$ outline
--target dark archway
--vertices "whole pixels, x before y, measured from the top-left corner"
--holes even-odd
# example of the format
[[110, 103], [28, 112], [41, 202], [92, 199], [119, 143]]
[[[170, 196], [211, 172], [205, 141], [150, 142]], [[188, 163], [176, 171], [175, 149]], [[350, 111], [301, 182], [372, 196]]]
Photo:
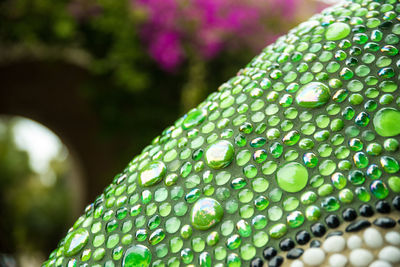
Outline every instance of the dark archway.
[[112, 175], [116, 173], [115, 167], [118, 166], [115, 149], [117, 143], [116, 138], [111, 139], [99, 135], [100, 127], [99, 117], [94, 111], [83, 94], [81, 86], [89, 75], [86, 70], [78, 66], [62, 62], [20, 61], [0, 66], [0, 114], [18, 115], [27, 117], [42, 123], [55, 132], [72, 151], [73, 155], [80, 161], [85, 178], [84, 185], [91, 190], [86, 190], [85, 199], [86, 203], [95, 198], [96, 192], [100, 192], [112, 178]]

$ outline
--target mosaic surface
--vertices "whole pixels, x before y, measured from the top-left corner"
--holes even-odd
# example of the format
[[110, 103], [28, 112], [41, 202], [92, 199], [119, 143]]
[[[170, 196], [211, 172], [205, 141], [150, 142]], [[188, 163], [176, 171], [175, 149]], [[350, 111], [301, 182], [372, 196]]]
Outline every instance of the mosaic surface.
[[[113, 181], [76, 222], [43, 266], [103, 266], [107, 267], [216, 266], [281, 266], [286, 260], [300, 258], [304, 251], [294, 250], [344, 223], [350, 224], [344, 232], [355, 232], [370, 226], [371, 222], [356, 218], [360, 216], [369, 217], [377, 212], [384, 214], [400, 210], [399, 142], [400, 126], [399, 61], [400, 23], [400, 3], [395, 0], [378, 1], [356, 0], [342, 3], [317, 14], [268, 46], [234, 77], [223, 84], [203, 102], [169, 127], [137, 156], [128, 165]], [[399, 227], [396, 216], [392, 227]]]

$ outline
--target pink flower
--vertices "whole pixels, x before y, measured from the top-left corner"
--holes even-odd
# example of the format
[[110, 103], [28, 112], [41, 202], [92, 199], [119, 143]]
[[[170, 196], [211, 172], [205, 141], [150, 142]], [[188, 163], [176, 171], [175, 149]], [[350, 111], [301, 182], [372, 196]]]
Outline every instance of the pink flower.
[[179, 34], [175, 32], [161, 32], [155, 36], [153, 42], [150, 43], [149, 48], [150, 53], [152, 57], [156, 59], [161, 66], [165, 69], [171, 71], [176, 69], [178, 65], [183, 61], [184, 55], [183, 50], [181, 46]]
[[270, 41], [275, 39], [278, 33], [276, 25], [287, 25], [299, 4], [307, 0], [270, 0], [266, 1], [254, 0], [132, 0], [134, 7], [145, 9], [149, 19], [141, 27], [141, 36], [148, 46], [151, 54], [164, 70], [173, 71], [185, 60], [185, 56], [191, 53], [197, 53], [206, 60], [213, 58], [224, 49], [229, 49], [246, 46], [258, 51]]

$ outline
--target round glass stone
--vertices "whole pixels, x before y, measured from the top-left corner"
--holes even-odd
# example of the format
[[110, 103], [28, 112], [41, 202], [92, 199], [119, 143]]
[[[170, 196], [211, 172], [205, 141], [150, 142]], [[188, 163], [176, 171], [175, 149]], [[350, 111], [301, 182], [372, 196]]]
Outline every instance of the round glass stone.
[[164, 163], [160, 161], [153, 161], [146, 165], [142, 170], [139, 175], [138, 180], [139, 185], [146, 187], [156, 184], [161, 181], [166, 174], [166, 167]]
[[389, 191], [386, 185], [380, 180], [375, 180], [371, 183], [370, 188], [372, 193], [375, 197], [379, 199], [383, 199], [387, 197], [389, 193]]
[[201, 109], [195, 109], [187, 114], [187, 116], [182, 123], [182, 128], [186, 130], [198, 125], [202, 123], [206, 118], [206, 111]]
[[299, 163], [295, 162], [291, 162], [286, 164], [279, 168], [276, 175], [276, 179], [279, 187], [285, 191], [293, 193], [298, 192], [304, 188], [307, 184], [308, 178], [308, 171], [304, 166]]
[[64, 246], [64, 255], [67, 256], [72, 256], [78, 253], [87, 243], [89, 239], [89, 233], [86, 229], [80, 228], [70, 233], [66, 238], [66, 240]]
[[303, 224], [304, 220], [305, 219], [303, 214], [299, 211], [295, 211], [290, 213], [287, 215], [287, 222], [288, 224], [291, 228], [295, 228], [301, 226]]
[[225, 140], [221, 140], [216, 142], [208, 147], [206, 152], [205, 155], [205, 160], [207, 165], [213, 169], [219, 169], [227, 167], [232, 161], [234, 157], [234, 148], [233, 146], [230, 142]]
[[351, 30], [349, 25], [345, 23], [341, 22], [337, 22], [328, 26], [328, 27], [325, 33], [325, 38], [328, 40], [334, 41], [342, 39], [348, 36]]
[[313, 82], [303, 86], [297, 93], [295, 99], [298, 105], [302, 107], [309, 108], [314, 108], [319, 107], [325, 104], [329, 101], [330, 97], [330, 91], [328, 87], [322, 83], [318, 82]]
[[400, 111], [393, 108], [383, 108], [378, 111], [375, 115], [373, 120], [373, 124], [376, 131], [379, 135], [386, 137], [391, 137], [400, 134]]
[[388, 184], [391, 190], [396, 193], [400, 193], [400, 177], [396, 176], [393, 176], [388, 179]]
[[210, 228], [216, 224], [222, 219], [223, 215], [223, 209], [219, 202], [211, 198], [202, 198], [195, 203], [192, 209], [191, 214], [191, 222], [194, 228], [201, 230], [206, 230]]
[[269, 234], [271, 238], [273, 238], [277, 239], [285, 235], [287, 231], [287, 226], [285, 224], [281, 223], [280, 223], [272, 226], [269, 230]]
[[126, 251], [122, 261], [122, 267], [146, 267], [150, 266], [152, 255], [149, 249], [146, 247], [142, 245], [134, 245], [130, 247], [126, 250]]

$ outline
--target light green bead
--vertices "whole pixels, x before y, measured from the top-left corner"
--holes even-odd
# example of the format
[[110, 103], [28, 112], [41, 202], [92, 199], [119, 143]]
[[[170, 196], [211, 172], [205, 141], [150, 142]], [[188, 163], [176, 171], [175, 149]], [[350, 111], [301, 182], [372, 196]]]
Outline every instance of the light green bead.
[[375, 115], [373, 121], [374, 127], [376, 132], [380, 135], [386, 137], [391, 137], [400, 134], [400, 111], [393, 108], [383, 108], [378, 111]]
[[222, 219], [224, 212], [221, 204], [217, 201], [211, 198], [204, 198], [198, 200], [194, 205], [191, 212], [190, 219], [192, 224], [194, 228], [201, 230], [206, 230], [210, 228], [216, 224]]
[[307, 184], [308, 178], [308, 171], [304, 166], [299, 163], [295, 162], [291, 162], [286, 164], [279, 168], [276, 175], [276, 179], [279, 187], [283, 189], [284, 191], [292, 193], [301, 191]]
[[322, 83], [317, 82], [313, 82], [303, 86], [297, 93], [295, 99], [298, 105], [302, 107], [309, 108], [316, 108], [321, 106], [325, 104], [329, 101], [330, 97], [330, 91], [328, 87]]
[[78, 253], [87, 243], [89, 239], [89, 233], [86, 229], [80, 228], [68, 234], [64, 245], [64, 255], [67, 256], [72, 256]]
[[328, 40], [334, 40], [332, 41], [340, 40], [346, 37], [350, 34], [351, 30], [349, 25], [345, 23], [340, 22], [336, 22], [330, 25], [329, 25], [325, 33], [325, 38]]
[[159, 182], [163, 179], [166, 173], [166, 167], [164, 163], [160, 161], [153, 161], [155, 162], [151, 162], [143, 168], [139, 175], [138, 180], [139, 184], [142, 186], [146, 187], [151, 186], [158, 183]]
[[207, 148], [205, 155], [205, 159], [206, 163], [210, 168], [215, 169], [221, 169], [227, 167], [232, 161], [234, 157], [234, 150], [233, 146], [229, 141], [223, 140], [222, 141], [218, 141]]

